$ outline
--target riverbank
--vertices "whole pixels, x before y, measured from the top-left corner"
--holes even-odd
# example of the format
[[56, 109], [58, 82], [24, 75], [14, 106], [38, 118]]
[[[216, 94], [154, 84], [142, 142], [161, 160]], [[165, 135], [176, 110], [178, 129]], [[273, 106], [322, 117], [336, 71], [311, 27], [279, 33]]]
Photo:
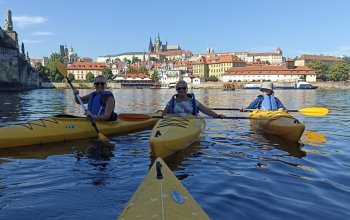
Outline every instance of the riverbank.
[[313, 82], [312, 85], [320, 87], [317, 89], [350, 89], [350, 82]]
[[[34, 89], [43, 88], [70, 89], [69, 84], [65, 83], [60, 83], [42, 82], [40, 87], [24, 87], [17, 84], [12, 84], [0, 85], [0, 92], [16, 91], [20, 91]], [[346, 90], [350, 89], [350, 82], [314, 82], [311, 84], [318, 87], [318, 89], [335, 89]], [[194, 85], [189, 83], [189, 88], [198, 89], [225, 89], [225, 85], [228, 83], [220, 82], [201, 82], [203, 83]], [[93, 88], [93, 83], [73, 83], [73, 86], [78, 89], [84, 89]], [[135, 87], [124, 87], [119, 83], [108, 83], [108, 88], [111, 89], [133, 88], [137, 88]], [[233, 84], [235, 89], [242, 89], [247, 82], [235, 82]], [[136, 87], [138, 88], [148, 88], [150, 87]]]
[[[315, 86], [318, 86], [318, 89], [331, 89], [346, 90], [350, 89], [350, 82], [312, 82], [311, 84]], [[225, 82], [205, 82], [195, 86], [195, 88], [214, 89], [224, 89]], [[234, 85], [235, 89], [243, 89], [246, 82], [235, 82]]]

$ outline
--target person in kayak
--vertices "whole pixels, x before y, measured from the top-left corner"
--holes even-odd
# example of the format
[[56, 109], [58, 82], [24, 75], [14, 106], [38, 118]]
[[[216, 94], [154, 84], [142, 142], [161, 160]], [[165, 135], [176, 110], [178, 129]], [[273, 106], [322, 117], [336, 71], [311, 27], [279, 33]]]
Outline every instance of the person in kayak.
[[[114, 111], [115, 105], [115, 100], [113, 94], [109, 91], [105, 91], [107, 84], [105, 77], [102, 75], [98, 75], [94, 80], [94, 87], [97, 90], [87, 95], [81, 97], [81, 99], [84, 104], [88, 103], [88, 109], [85, 113], [86, 116], [91, 115], [94, 119], [106, 121], [113, 121], [117, 120], [117, 115]], [[73, 92], [78, 95], [80, 91], [76, 90]], [[76, 103], [79, 104], [79, 100], [75, 99]]]
[[180, 115], [181, 116], [194, 115], [198, 115], [199, 111], [209, 116], [211, 116], [215, 118], [224, 118], [225, 116], [216, 113], [210, 109], [201, 104], [197, 99], [196, 101], [194, 94], [192, 93], [187, 93], [188, 89], [187, 82], [185, 81], [179, 81], [176, 85], [175, 87], [177, 92], [177, 94], [173, 95], [171, 99], [167, 104], [164, 110], [163, 111], [163, 115], [172, 114]]
[[[246, 109], [253, 109], [272, 110], [286, 110], [286, 109], [282, 103], [278, 98], [274, 96], [273, 86], [273, 82], [263, 82], [261, 86], [260, 91], [264, 93], [263, 94], [258, 96], [257, 98], [246, 107]], [[245, 111], [243, 110], [245, 109], [240, 109], [241, 112]]]

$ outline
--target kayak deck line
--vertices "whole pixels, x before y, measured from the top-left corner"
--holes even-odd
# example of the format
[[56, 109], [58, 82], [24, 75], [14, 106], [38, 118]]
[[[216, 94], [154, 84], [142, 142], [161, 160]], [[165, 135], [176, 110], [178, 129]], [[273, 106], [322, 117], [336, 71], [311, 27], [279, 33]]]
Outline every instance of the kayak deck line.
[[[34, 126], [46, 127], [45, 128], [48, 126], [44, 123], [47, 122], [49, 122], [55, 124], [59, 124], [58, 120], [57, 120], [54, 118], [50, 118], [46, 119], [40, 119], [33, 121], [28, 122], [23, 124], [19, 124], [29, 129], [30, 130], [34, 130]], [[37, 123], [33, 123], [37, 121], [42, 123], [41, 124]]]
[[161, 120], [161, 122], [157, 128], [159, 128], [169, 126], [176, 126], [184, 128], [188, 125], [189, 121], [189, 120], [185, 118], [180, 118], [170, 117], [168, 118], [163, 118], [165, 119]]

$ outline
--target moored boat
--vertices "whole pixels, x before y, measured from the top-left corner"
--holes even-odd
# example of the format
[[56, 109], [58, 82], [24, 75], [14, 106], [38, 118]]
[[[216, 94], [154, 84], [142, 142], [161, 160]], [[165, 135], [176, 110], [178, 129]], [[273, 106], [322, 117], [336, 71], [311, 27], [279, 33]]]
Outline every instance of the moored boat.
[[205, 120], [195, 116], [177, 117], [171, 117], [169, 116], [159, 120], [152, 130], [149, 142], [151, 147], [152, 153], [155, 157], [159, 157], [164, 158], [174, 153], [179, 150], [183, 149], [187, 147], [197, 140], [200, 136], [201, 132], [205, 129]]
[[256, 110], [252, 112], [251, 111], [250, 116], [251, 120], [250, 121], [251, 127], [255, 130], [279, 136], [288, 140], [297, 142], [300, 138], [304, 132], [305, 126], [301, 123], [289, 113], [285, 111], [272, 111], [260, 110]]
[[[281, 83], [283, 82], [277, 83], [279, 82], [275, 83], [273, 89], [276, 90], [295, 90], [293, 89], [302, 90], [317, 89], [318, 87], [319, 86], [315, 86], [310, 83], [300, 80], [298, 80], [294, 83]], [[261, 84], [246, 84], [242, 87], [245, 89], [259, 89], [261, 88]]]
[[[69, 115], [57, 115], [57, 116], [35, 120], [20, 124], [2, 127], [0, 127], [0, 148], [23, 146], [47, 143], [70, 140], [93, 137], [97, 136], [96, 132], [89, 121], [86, 117], [80, 117]], [[105, 135], [125, 133], [150, 127], [156, 124], [158, 118], [151, 118], [146, 120], [133, 122], [131, 121], [125, 121], [120, 119], [116, 121], [106, 122], [96, 121], [96, 124], [100, 132]], [[148, 114], [151, 115], [160, 115], [158, 114]]]
[[120, 215], [118, 219], [122, 220], [133, 219], [178, 219], [185, 220], [196, 219], [200, 220], [205, 219], [209, 219], [208, 215], [203, 210], [180, 182], [161, 158], [157, 158], [148, 173], [148, 174], [138, 188]]

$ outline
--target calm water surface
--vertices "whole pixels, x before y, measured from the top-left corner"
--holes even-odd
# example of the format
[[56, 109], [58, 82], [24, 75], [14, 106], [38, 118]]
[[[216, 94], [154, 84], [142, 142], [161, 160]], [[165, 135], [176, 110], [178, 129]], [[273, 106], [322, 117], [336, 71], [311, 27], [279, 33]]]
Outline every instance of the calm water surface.
[[[331, 113], [325, 117], [310, 117], [295, 113], [296, 117], [307, 126], [300, 144], [292, 144], [277, 138], [255, 134], [251, 131], [248, 120], [230, 120], [208, 119], [206, 129], [201, 141], [167, 159], [166, 162], [175, 174], [212, 219], [350, 219], [350, 152], [349, 148], [350, 136], [350, 91], [329, 91], [315, 90], [311, 91], [281, 90], [275, 92], [288, 109], [298, 109], [306, 107], [321, 106], [329, 107]], [[109, 137], [118, 144], [111, 152], [101, 152], [94, 140], [83, 140], [14, 149], [0, 149], [0, 219], [86, 219], [94, 219], [105, 220], [116, 219], [119, 214], [145, 176], [152, 162], [148, 140], [151, 131], [146, 130], [130, 134]], [[0, 93], [0, 126], [5, 126], [62, 113], [81, 115], [82, 111], [79, 106], [73, 103], [72, 92], [68, 90], [35, 90], [18, 93]], [[163, 109], [174, 90], [123, 89], [113, 91], [117, 101], [116, 111], [142, 113]], [[213, 107], [243, 107], [256, 97], [258, 91], [247, 91], [195, 90], [196, 96], [203, 104]], [[247, 116], [247, 113], [225, 111], [221, 113], [231, 116]], [[83, 95], [91, 90], [82, 90]]]

